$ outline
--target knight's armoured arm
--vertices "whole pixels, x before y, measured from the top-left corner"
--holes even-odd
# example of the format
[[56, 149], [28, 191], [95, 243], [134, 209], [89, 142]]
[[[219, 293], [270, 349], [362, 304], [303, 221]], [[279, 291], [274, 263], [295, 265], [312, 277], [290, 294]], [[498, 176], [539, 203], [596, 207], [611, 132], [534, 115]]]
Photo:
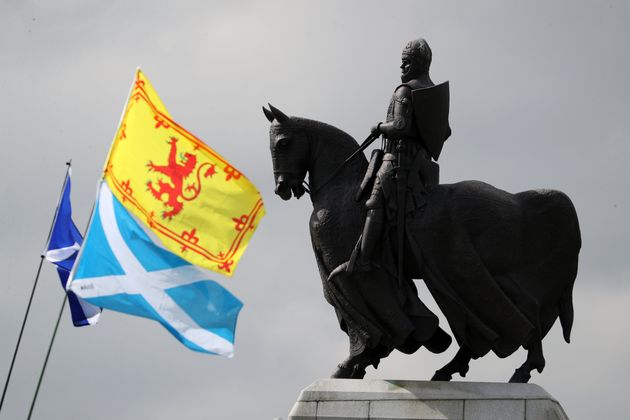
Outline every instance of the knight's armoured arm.
[[394, 140], [395, 139], [407, 138], [413, 136], [413, 110], [411, 102], [411, 89], [405, 85], [401, 85], [394, 93], [392, 98], [393, 116], [389, 117], [387, 122], [378, 124], [376, 128], [378, 132], [384, 134], [386, 138]]

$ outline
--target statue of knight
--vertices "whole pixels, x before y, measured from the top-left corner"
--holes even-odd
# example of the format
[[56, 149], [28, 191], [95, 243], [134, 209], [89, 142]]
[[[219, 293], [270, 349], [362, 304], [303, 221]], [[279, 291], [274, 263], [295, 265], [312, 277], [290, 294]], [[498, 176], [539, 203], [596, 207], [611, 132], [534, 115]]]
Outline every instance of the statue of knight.
[[368, 211], [361, 239], [346, 269], [361, 271], [368, 270], [376, 248], [381, 242], [386, 215], [396, 228], [397, 275], [399, 282], [403, 281], [403, 253], [405, 222], [405, 214], [425, 206], [427, 192], [439, 183], [439, 166], [436, 162], [440, 154], [444, 141], [452, 134], [448, 123], [449, 101], [449, 81], [435, 86], [428, 74], [433, 54], [427, 42], [421, 38], [408, 42], [402, 53], [401, 76], [402, 83], [394, 91], [389, 105], [385, 122], [380, 122], [371, 129], [372, 138], [383, 136], [382, 149], [373, 151], [366, 175], [356, 196], [357, 200], [364, 199], [371, 188], [371, 193], [366, 205]]

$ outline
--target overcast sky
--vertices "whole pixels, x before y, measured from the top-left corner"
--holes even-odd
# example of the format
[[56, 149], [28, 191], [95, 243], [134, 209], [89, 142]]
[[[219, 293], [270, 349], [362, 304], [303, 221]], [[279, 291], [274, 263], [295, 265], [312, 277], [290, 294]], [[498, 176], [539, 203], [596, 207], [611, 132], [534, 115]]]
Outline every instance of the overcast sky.
[[[214, 277], [245, 303], [237, 328], [236, 357], [229, 359], [194, 353], [183, 346], [155, 322], [106, 311], [96, 327], [75, 329], [66, 311], [33, 417], [39, 419], [260, 419], [285, 418], [301, 389], [319, 378], [327, 377], [347, 354], [347, 337], [339, 330], [333, 309], [325, 302], [308, 235], [309, 198], [284, 202], [275, 196], [268, 144], [268, 124], [260, 108], [269, 101], [286, 113], [326, 121], [363, 140], [372, 125], [384, 118], [390, 94], [399, 81], [400, 52], [408, 40], [424, 36], [433, 48], [432, 80], [451, 80], [451, 136], [440, 157], [442, 183], [477, 178], [512, 192], [535, 188], [558, 188], [572, 197], [580, 220], [583, 242], [574, 294], [575, 322], [570, 346], [563, 341], [557, 324], [544, 341], [547, 369], [531, 379], [559, 399], [571, 419], [620, 418], [627, 416], [630, 339], [626, 322], [630, 317], [629, 252], [630, 106], [630, 3], [622, 1], [436, 2], [416, 1], [179, 1], [177, 5], [154, 1], [0, 1], [0, 132], [2, 137], [0, 251], [3, 276], [0, 285], [0, 378], [4, 381], [65, 170], [64, 161], [73, 158], [73, 200], [75, 220], [82, 229], [87, 223], [96, 185], [137, 65], [142, 67], [174, 118], [242, 170], [260, 188], [268, 210], [233, 279]], [[1, 419], [25, 418], [63, 294], [53, 267], [45, 265]], [[395, 353], [366, 377], [426, 380], [455, 353], [455, 346], [439, 356], [422, 350], [411, 356]], [[490, 356], [470, 364], [469, 381], [506, 381], [526, 357], [522, 350], [505, 360]], [[424, 289], [421, 298], [434, 305]]]

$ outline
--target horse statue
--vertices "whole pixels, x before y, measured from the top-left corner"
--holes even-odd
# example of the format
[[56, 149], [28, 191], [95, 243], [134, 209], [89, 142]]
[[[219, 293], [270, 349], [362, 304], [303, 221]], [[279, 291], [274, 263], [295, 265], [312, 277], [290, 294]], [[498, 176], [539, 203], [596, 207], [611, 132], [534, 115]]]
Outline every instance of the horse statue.
[[326, 300], [334, 307], [341, 328], [349, 336], [350, 354], [331, 376], [345, 378], [363, 378], [369, 365], [376, 367], [394, 349], [411, 355], [422, 346], [435, 353], [445, 351], [452, 338], [439, 327], [437, 318], [420, 300], [412, 279], [422, 279], [446, 318], [459, 347], [454, 359], [435, 372], [432, 380], [449, 381], [455, 373], [465, 376], [471, 361], [492, 351], [503, 359], [522, 346], [527, 350], [527, 359], [512, 375], [509, 382], [528, 382], [534, 369], [541, 373], [545, 365], [541, 341], [559, 317], [565, 341], [569, 343], [573, 317], [572, 291], [576, 276], [581, 239], [577, 215], [569, 198], [562, 192], [550, 190], [533, 190], [512, 194], [479, 181], [466, 181], [453, 184], [441, 184], [429, 191], [424, 208], [406, 218], [405, 274], [410, 278], [401, 284], [388, 268], [387, 255], [395, 245], [385, 234], [381, 262], [368, 271], [349, 272], [337, 269], [349, 260], [360, 236], [366, 213], [365, 205], [354, 198], [369, 164], [363, 154], [343, 165], [344, 159], [357, 150], [358, 144], [350, 135], [326, 123], [286, 115], [275, 107], [262, 108], [270, 124], [270, 144], [275, 180], [275, 193], [285, 201], [309, 192], [313, 207], [310, 222], [310, 234]]

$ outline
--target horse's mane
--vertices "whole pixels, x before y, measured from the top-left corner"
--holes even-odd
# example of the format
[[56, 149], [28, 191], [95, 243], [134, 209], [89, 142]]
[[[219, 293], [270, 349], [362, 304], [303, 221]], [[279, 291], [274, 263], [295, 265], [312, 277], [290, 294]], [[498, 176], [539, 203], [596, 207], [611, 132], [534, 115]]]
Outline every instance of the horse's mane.
[[305, 118], [297, 117], [291, 117], [292, 124], [294, 124], [296, 129], [302, 129], [308, 132], [317, 133], [320, 140], [329, 141], [335, 141], [340, 142], [334, 146], [336, 147], [340, 147], [344, 150], [354, 151], [358, 146], [358, 144], [352, 136], [340, 129], [329, 124], [322, 122]]
[[[287, 128], [294, 131], [301, 131], [305, 133], [311, 145], [310, 154], [309, 182], [313, 185], [318, 181], [326, 184], [330, 181], [329, 177], [343, 166], [345, 172], [342, 183], [357, 183], [361, 181], [367, 166], [367, 161], [363, 155], [346, 164], [341, 163], [358, 149], [358, 145], [354, 138], [345, 132], [331, 125], [319, 121], [297, 117], [291, 117]], [[337, 177], [337, 181], [342, 178]], [[316, 186], [314, 192], [318, 190]]]

